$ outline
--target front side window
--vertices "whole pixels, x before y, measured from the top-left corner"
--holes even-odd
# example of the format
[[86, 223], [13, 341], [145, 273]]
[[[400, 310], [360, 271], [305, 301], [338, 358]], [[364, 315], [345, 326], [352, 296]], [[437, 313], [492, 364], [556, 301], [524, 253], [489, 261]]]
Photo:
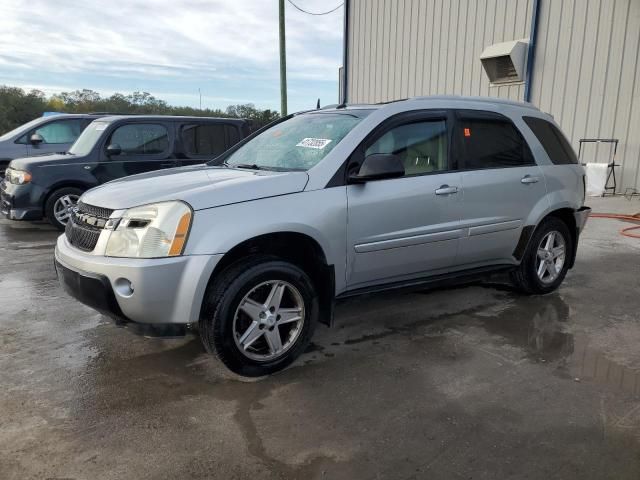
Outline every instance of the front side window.
[[401, 159], [405, 169], [405, 176], [417, 175], [448, 170], [447, 134], [446, 121], [439, 119], [414, 122], [398, 126], [386, 132], [367, 148], [364, 157], [375, 154], [392, 154]]
[[239, 141], [239, 135], [236, 128], [232, 125], [211, 123], [212, 124], [190, 125], [184, 126], [182, 130], [182, 140], [185, 153], [190, 156], [205, 156], [214, 157], [219, 155]]
[[540, 118], [523, 116], [525, 122], [533, 132], [549, 157], [553, 164], [559, 165], [564, 164], [578, 164], [577, 156], [569, 143], [557, 127], [550, 122]]
[[370, 111], [364, 110], [360, 110], [352, 112], [324, 112], [301, 114], [279, 123], [264, 131], [243, 145], [225, 159], [225, 165], [232, 166], [248, 165], [256, 168], [278, 170], [307, 170], [318, 164]]
[[121, 148], [121, 155], [155, 155], [163, 153], [167, 151], [169, 147], [169, 142], [167, 129], [163, 125], [135, 123], [136, 124], [128, 124], [118, 127], [112, 134], [108, 144], [117, 145]]
[[61, 144], [72, 143], [79, 137], [83, 130], [85, 124], [85, 120], [76, 119], [71, 120], [66, 120], [54, 121], [35, 129], [33, 133], [42, 136], [43, 140], [42, 144]]
[[510, 121], [496, 118], [460, 118], [454, 134], [461, 147], [459, 159], [461, 168], [469, 170], [514, 167], [534, 164], [532, 155], [522, 136], [515, 126]]

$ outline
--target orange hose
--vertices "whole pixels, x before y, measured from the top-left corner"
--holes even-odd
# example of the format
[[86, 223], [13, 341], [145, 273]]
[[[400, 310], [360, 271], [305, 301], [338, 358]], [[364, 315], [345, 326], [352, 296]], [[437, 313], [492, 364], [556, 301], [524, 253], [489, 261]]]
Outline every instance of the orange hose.
[[[633, 215], [614, 214], [604, 213], [591, 213], [588, 217], [599, 218], [606, 218], [624, 220], [622, 221], [640, 222], [640, 212]], [[632, 227], [628, 227], [621, 229], [619, 233], [624, 236], [635, 238], [640, 238], [640, 234], [630, 233], [633, 230], [640, 230], [640, 224]]]

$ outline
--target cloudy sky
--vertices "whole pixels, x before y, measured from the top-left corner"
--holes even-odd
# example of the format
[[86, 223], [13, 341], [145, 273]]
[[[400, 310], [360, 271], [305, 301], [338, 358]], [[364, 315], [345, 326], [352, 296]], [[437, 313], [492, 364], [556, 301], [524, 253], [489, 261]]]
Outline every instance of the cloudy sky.
[[[251, 102], [262, 108], [279, 108], [278, 0], [132, 0], [120, 1], [78, 0], [0, 0], [0, 84], [41, 89], [47, 94], [84, 88], [92, 89], [106, 95], [116, 92], [147, 91], [171, 104], [198, 106], [198, 87], [202, 92], [203, 107], [225, 107], [230, 104]], [[323, 104], [336, 103], [338, 94], [338, 69], [342, 62], [343, 7], [326, 16], [313, 16], [302, 13], [286, 2], [289, 111], [315, 107], [318, 96]], [[340, 4], [342, 0], [293, 0], [302, 7], [315, 12], [327, 10]]]

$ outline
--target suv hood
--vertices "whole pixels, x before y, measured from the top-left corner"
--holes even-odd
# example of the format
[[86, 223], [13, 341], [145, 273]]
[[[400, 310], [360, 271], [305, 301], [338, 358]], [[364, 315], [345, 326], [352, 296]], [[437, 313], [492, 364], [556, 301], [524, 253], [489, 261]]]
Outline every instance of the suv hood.
[[304, 189], [308, 181], [307, 172], [287, 172], [259, 171], [200, 165], [196, 166], [156, 171], [132, 176], [110, 182], [90, 190], [82, 196], [82, 201], [88, 204], [115, 210], [129, 208], [146, 204], [172, 200], [181, 200], [190, 204], [194, 210], [202, 209], [274, 196], [300, 192]]
[[69, 154], [59, 153], [55, 153], [53, 154], [49, 153], [47, 154], [40, 154], [28, 157], [19, 158], [11, 160], [11, 167], [17, 169], [30, 171], [37, 167], [58, 164], [69, 164], [78, 162], [85, 158]]

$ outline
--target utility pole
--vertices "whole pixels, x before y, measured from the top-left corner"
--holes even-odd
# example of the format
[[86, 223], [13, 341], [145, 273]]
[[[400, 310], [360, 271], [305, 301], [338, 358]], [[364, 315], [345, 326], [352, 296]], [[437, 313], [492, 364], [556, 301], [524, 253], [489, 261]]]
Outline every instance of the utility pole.
[[281, 100], [281, 116], [287, 116], [287, 93], [286, 70], [286, 55], [285, 32], [285, 0], [279, 0], [279, 34], [280, 56], [280, 78]]

